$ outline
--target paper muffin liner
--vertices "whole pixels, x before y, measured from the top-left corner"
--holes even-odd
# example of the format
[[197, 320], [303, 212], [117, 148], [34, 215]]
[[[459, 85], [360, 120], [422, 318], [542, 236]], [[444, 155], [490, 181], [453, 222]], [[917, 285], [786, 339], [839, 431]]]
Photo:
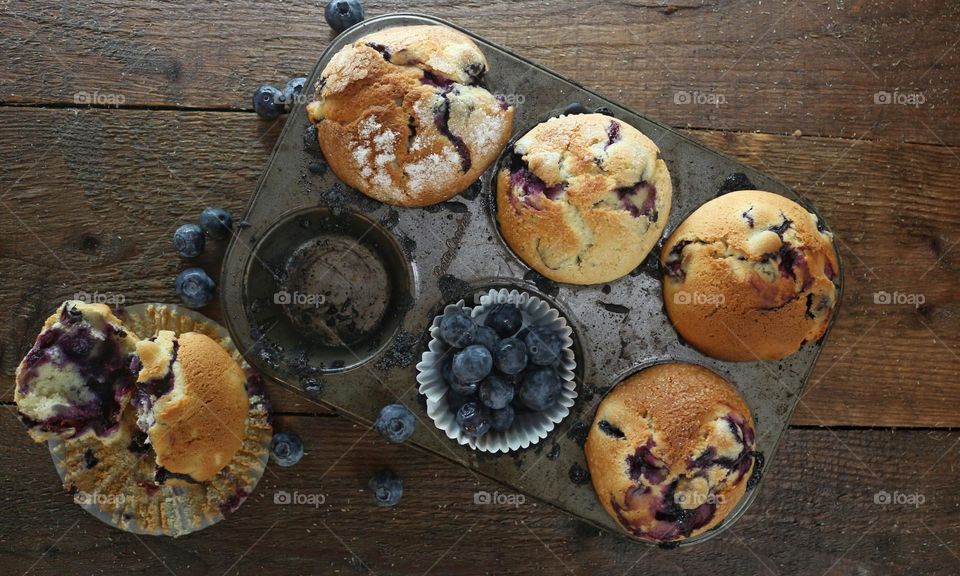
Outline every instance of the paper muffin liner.
[[252, 492], [266, 469], [272, 435], [269, 403], [264, 393], [259, 375], [250, 368], [234, 345], [226, 329], [198, 312], [174, 305], [144, 304], [127, 307], [118, 314], [126, 328], [142, 339], [151, 336], [160, 330], [171, 330], [178, 334], [191, 331], [207, 335], [224, 347], [246, 372], [250, 404], [242, 445], [228, 465], [209, 481], [199, 482], [171, 478], [159, 485], [148, 482], [156, 469], [155, 456], [150, 448], [140, 451], [131, 450], [131, 441], [138, 432], [133, 411], [125, 408], [119, 431], [104, 437], [90, 433], [68, 440], [54, 439], [47, 442], [56, 468], [67, 491], [82, 508], [105, 523], [125, 531], [147, 535], [182, 536], [213, 525], [238, 508]]
[[[569, 413], [577, 396], [574, 371], [576, 364], [573, 349], [572, 330], [557, 310], [538, 297], [517, 290], [492, 289], [480, 298], [480, 304], [472, 308], [465, 306], [464, 300], [446, 306], [442, 314], [434, 318], [430, 329], [431, 341], [417, 366], [419, 391], [426, 396], [427, 412], [438, 428], [461, 445], [485, 452], [496, 453], [526, 448], [537, 443], [548, 435]], [[480, 324], [494, 304], [514, 303], [521, 309], [524, 327], [548, 326], [562, 337], [562, 356], [558, 371], [562, 381], [561, 397], [551, 408], [541, 412], [517, 412], [512, 426], [506, 431], [491, 430], [479, 438], [474, 438], [462, 433], [454, 412], [449, 407], [447, 395], [450, 389], [442, 375], [442, 362], [451, 349], [439, 336], [439, 324], [444, 314], [461, 308]]]

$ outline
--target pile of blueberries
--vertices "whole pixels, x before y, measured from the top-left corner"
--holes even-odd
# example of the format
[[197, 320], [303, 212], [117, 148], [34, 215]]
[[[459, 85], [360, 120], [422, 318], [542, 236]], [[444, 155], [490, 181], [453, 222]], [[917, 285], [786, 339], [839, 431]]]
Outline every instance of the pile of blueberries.
[[509, 429], [518, 413], [543, 411], [553, 406], [561, 396], [562, 382], [558, 369], [562, 356], [562, 336], [549, 326], [525, 326], [520, 308], [513, 303], [494, 304], [480, 326], [462, 309], [445, 313], [439, 324], [440, 339], [452, 348], [441, 360], [441, 373], [449, 388], [447, 395], [449, 407], [456, 412], [456, 420], [464, 434], [477, 438], [491, 430], [504, 431]]
[[[227, 239], [231, 234], [233, 223], [231, 214], [222, 208], [209, 207], [203, 210], [197, 223], [184, 224], [177, 228], [173, 236], [173, 245], [180, 258], [189, 259], [199, 256], [204, 250], [207, 237], [218, 240]], [[214, 296], [215, 283], [204, 269], [197, 267], [191, 267], [183, 270], [177, 277], [175, 283], [175, 290], [185, 305], [192, 308], [202, 308], [211, 302]]]

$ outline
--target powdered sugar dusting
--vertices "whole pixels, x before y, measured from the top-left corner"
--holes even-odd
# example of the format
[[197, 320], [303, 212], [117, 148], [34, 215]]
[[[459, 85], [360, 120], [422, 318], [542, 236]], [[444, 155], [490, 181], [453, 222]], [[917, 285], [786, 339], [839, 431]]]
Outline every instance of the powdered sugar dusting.
[[476, 152], [482, 155], [487, 155], [500, 140], [505, 128], [505, 119], [503, 115], [493, 114], [494, 115], [483, 114], [479, 119], [469, 123], [470, 128], [464, 138]]
[[455, 177], [460, 164], [460, 159], [455, 149], [449, 145], [444, 147], [441, 154], [433, 153], [420, 160], [408, 164], [404, 169], [408, 179], [408, 189], [415, 193], [421, 192], [427, 184], [438, 180]]
[[[358, 167], [360, 176], [370, 181], [374, 187], [396, 198], [400, 193], [395, 188], [393, 179], [386, 167], [396, 161], [396, 146], [398, 134], [393, 130], [385, 129], [375, 116], [369, 116], [361, 121], [357, 129], [358, 136], [366, 142], [361, 143], [350, 142], [351, 154]], [[373, 164], [369, 163], [373, 154]]]

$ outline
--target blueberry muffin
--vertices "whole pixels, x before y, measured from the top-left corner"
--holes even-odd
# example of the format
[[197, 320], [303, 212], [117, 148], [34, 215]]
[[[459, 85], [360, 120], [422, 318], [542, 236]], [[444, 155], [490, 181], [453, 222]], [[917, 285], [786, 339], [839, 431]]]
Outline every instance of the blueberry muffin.
[[307, 105], [308, 119], [316, 125], [319, 143], [330, 166], [341, 180], [371, 197], [388, 204], [410, 207], [425, 206], [445, 201], [468, 187], [494, 161], [510, 137], [514, 109], [495, 97], [481, 84], [489, 66], [482, 52], [467, 36], [444, 26], [413, 26], [387, 29], [364, 37], [335, 54], [323, 71], [317, 85], [316, 100]]
[[137, 351], [140, 364], [136, 390], [132, 402], [137, 412], [137, 427], [147, 434], [156, 456], [156, 464], [171, 473], [186, 475], [196, 481], [208, 481], [228, 464], [241, 445], [249, 406], [245, 384], [247, 377], [239, 365], [224, 348], [206, 335], [190, 332], [176, 337], [172, 331], [161, 331], [155, 338], [137, 343]]
[[540, 274], [555, 281], [574, 284], [595, 284], [609, 282], [625, 275], [639, 266], [661, 235], [669, 216], [672, 191], [670, 176], [655, 144], [638, 130], [619, 120], [599, 113], [556, 117], [538, 125], [515, 142], [497, 177], [497, 218], [505, 240], [518, 256]]
[[89, 304], [79, 301], [66, 301], [45, 323], [34, 345], [21, 362], [16, 371], [15, 400], [19, 415], [34, 440], [41, 442], [55, 437], [70, 438], [89, 432], [102, 436], [113, 433], [119, 425], [121, 413], [134, 389], [135, 376], [131, 369], [137, 340], [136, 336], [122, 326], [121, 321], [104, 304]]
[[[253, 490], [265, 465], [271, 433], [268, 405], [257, 374], [241, 367], [242, 359], [220, 327], [176, 313], [176, 307], [152, 304], [139, 317], [124, 313], [127, 324], [104, 305], [67, 301], [47, 320], [35, 343], [17, 369], [15, 397], [19, 414], [35, 441], [48, 442], [65, 489], [86, 509], [112, 525], [141, 533], [179, 536], [208, 526], [239, 506]], [[157, 335], [141, 341], [134, 332]], [[178, 335], [159, 326], [183, 331]]]
[[734, 510], [748, 488], [759, 476], [762, 461], [755, 451], [755, 432], [750, 412], [736, 390], [721, 377], [702, 367], [686, 364], [661, 364], [641, 371], [618, 385], [600, 404], [585, 445], [585, 451], [595, 491], [605, 509], [627, 533], [639, 539], [660, 543], [674, 542], [699, 535], [715, 527]]
[[816, 341], [824, 335], [836, 305], [838, 262], [830, 233], [816, 217], [798, 204], [784, 197], [768, 192], [749, 190], [729, 193], [706, 203], [695, 211], [670, 235], [661, 252], [661, 260], [664, 266], [663, 295], [667, 313], [680, 336], [703, 353], [724, 360], [743, 361], [781, 359], [793, 353], [806, 343]]

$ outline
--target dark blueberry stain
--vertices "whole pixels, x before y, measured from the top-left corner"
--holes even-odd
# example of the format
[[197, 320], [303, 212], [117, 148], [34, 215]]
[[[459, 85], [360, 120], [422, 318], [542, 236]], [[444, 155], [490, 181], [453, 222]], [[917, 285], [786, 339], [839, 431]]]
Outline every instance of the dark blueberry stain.
[[612, 288], [608, 283], [601, 288], [601, 292], [606, 295], [610, 294], [612, 290]]
[[449, 79], [436, 74], [430, 71], [424, 70], [421, 82], [427, 85], [450, 91], [453, 88], [454, 82]]
[[371, 48], [378, 52], [382, 56], [385, 61], [390, 62], [392, 55], [390, 49], [386, 46], [378, 43], [372, 42], [367, 42], [365, 45]]
[[747, 221], [750, 228], [754, 228], [755, 224], [754, 219], [752, 215], [753, 205], [750, 208], [742, 213], [742, 217]]
[[476, 85], [481, 83], [486, 72], [486, 68], [482, 62], [472, 62], [463, 68], [465, 74], [468, 78], [468, 85]]
[[621, 139], [621, 127], [619, 123], [615, 120], [611, 120], [607, 127], [607, 134], [608, 138], [607, 142], [604, 147], [605, 151], [610, 146], [617, 142]]
[[748, 177], [744, 173], [738, 172], [725, 177], [718, 190], [718, 196], [726, 194], [730, 192], [741, 190], [751, 190], [756, 188]]
[[659, 484], [665, 480], [669, 473], [669, 467], [652, 453], [652, 448], [654, 444], [653, 440], [649, 439], [645, 444], [638, 446], [634, 454], [627, 456], [626, 461], [627, 469], [629, 477], [635, 482], [640, 482], [641, 478], [645, 479], [651, 484]]
[[781, 213], [783, 220], [780, 224], [773, 226], [767, 229], [775, 233], [782, 238], [785, 233], [789, 229], [793, 226], [794, 222]]
[[[641, 181], [632, 186], [619, 188], [615, 190], [622, 209], [627, 210], [635, 218], [639, 217], [643, 215], [649, 216], [652, 221], [656, 221], [658, 217], [655, 208], [657, 189], [650, 183], [641, 179]], [[646, 193], [645, 199], [639, 207], [632, 201], [632, 197], [636, 195], [642, 191]]]
[[571, 427], [567, 434], [573, 440], [582, 447], [586, 442], [589, 432], [589, 426], [583, 422], [577, 421]]
[[557, 184], [553, 186], [549, 186], [529, 168], [522, 156], [511, 149], [509, 156], [509, 169], [510, 173], [509, 182], [511, 189], [520, 190], [522, 194], [519, 198], [519, 206], [515, 196], [510, 194], [510, 200], [516, 210], [520, 205], [537, 210], [539, 209], [534, 200], [539, 197], [543, 196], [551, 200], [558, 198], [566, 190], [566, 183]]
[[682, 281], [685, 276], [681, 266], [682, 260], [682, 253], [685, 247], [693, 242], [690, 240], [681, 240], [674, 245], [669, 252], [665, 263], [666, 273], [671, 277]]
[[450, 112], [450, 103], [448, 98], [447, 91], [441, 94], [443, 99], [443, 103], [435, 114], [435, 127], [453, 144], [461, 158], [461, 170], [465, 173], [470, 170], [472, 163], [469, 149], [461, 137], [452, 133], [449, 126]]
[[758, 484], [762, 477], [765, 463], [765, 459], [763, 453], [758, 451], [755, 451], [750, 453], [752, 454], [754, 461], [754, 468], [750, 478], [748, 479], [747, 486], [747, 490], [751, 490]]
[[89, 448], [85, 450], [83, 457], [85, 465], [87, 469], [91, 469], [95, 467], [99, 463], [99, 459], [95, 455], [92, 449]]
[[610, 108], [601, 106], [594, 110], [595, 113], [613, 117], [614, 113]]
[[619, 439], [624, 439], [625, 435], [620, 428], [616, 427], [606, 420], [601, 420], [598, 425], [598, 428], [604, 433], [609, 436]]
[[560, 453], [560, 444], [554, 443], [549, 451], [546, 455], [547, 459], [553, 461], [559, 457]]
[[572, 482], [577, 485], [582, 485], [588, 483], [590, 480], [590, 473], [578, 463], [574, 463], [569, 470], [569, 477]]
[[604, 302], [601, 301], [597, 303], [605, 310], [612, 313], [617, 314], [624, 315], [630, 313], [630, 308], [619, 304]]

